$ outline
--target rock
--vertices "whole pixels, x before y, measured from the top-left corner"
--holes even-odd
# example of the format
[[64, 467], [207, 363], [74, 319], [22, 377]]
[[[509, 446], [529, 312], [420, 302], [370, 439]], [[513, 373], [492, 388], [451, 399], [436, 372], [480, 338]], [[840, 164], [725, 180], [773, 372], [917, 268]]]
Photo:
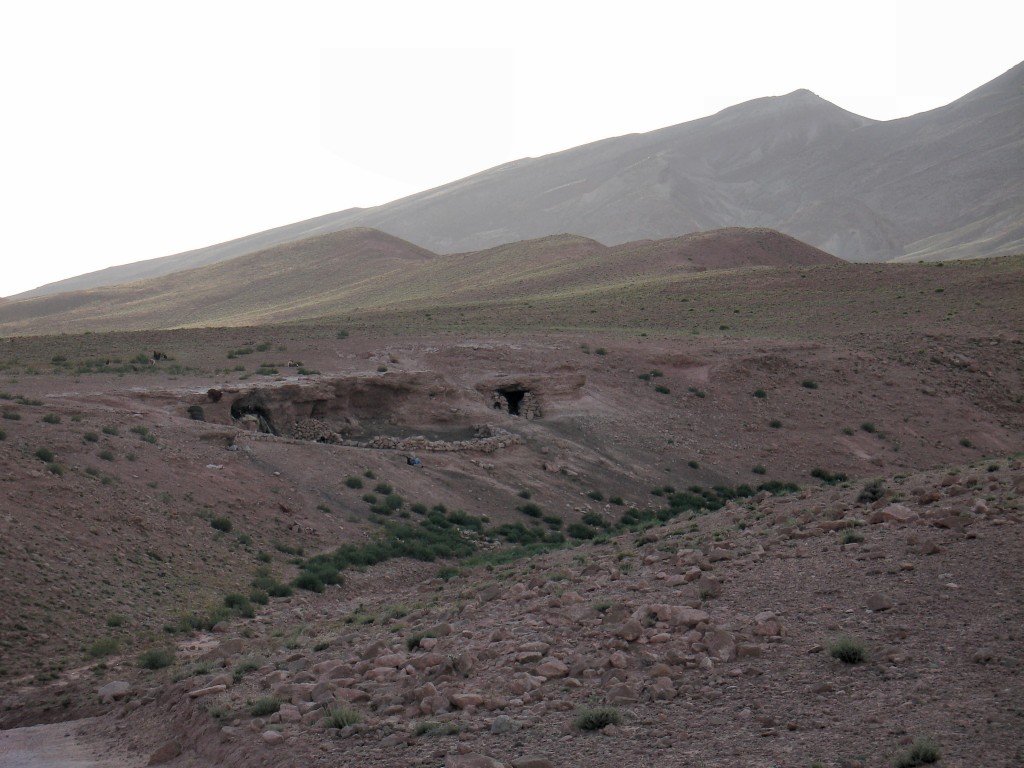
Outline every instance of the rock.
[[514, 719], [507, 715], [499, 715], [493, 722], [490, 729], [491, 734], [498, 735], [510, 732], [518, 729], [519, 725]]
[[447, 755], [444, 764], [445, 768], [505, 768], [504, 764], [488, 756], [477, 753]]
[[612, 686], [608, 691], [607, 696], [608, 703], [612, 705], [634, 703], [638, 698], [637, 693], [630, 685], [623, 683]]
[[[892, 503], [877, 512], [882, 521], [888, 521], [905, 524], [916, 521], [919, 517], [918, 513], [903, 504]], [[872, 518], [876, 517], [872, 514]]]
[[97, 692], [102, 704], [110, 704], [125, 697], [131, 692], [131, 685], [126, 681], [112, 681], [99, 688]]
[[716, 659], [723, 662], [730, 662], [736, 659], [737, 655], [737, 648], [734, 636], [729, 632], [718, 630], [707, 632], [703, 641], [709, 654]]
[[483, 697], [478, 694], [470, 693], [456, 693], [449, 696], [449, 699], [452, 705], [461, 710], [470, 707], [479, 707], [484, 701]]
[[554, 764], [546, 758], [532, 755], [525, 755], [511, 761], [511, 768], [554, 768]]
[[148, 765], [158, 765], [169, 761], [181, 754], [182, 750], [181, 744], [174, 739], [165, 743], [152, 754], [149, 759]]
[[569, 668], [564, 662], [548, 656], [536, 669], [535, 673], [540, 676], [550, 679], [568, 676]]
[[628, 666], [628, 657], [621, 651], [616, 651], [609, 656], [608, 665], [613, 668], [624, 669]]
[[195, 699], [209, 695], [222, 692], [226, 690], [227, 686], [223, 684], [219, 684], [197, 689], [191, 691], [187, 694], [189, 698]]
[[873, 594], [866, 600], [866, 606], [869, 610], [877, 612], [885, 611], [890, 609], [894, 606], [890, 598], [880, 594]]
[[756, 636], [770, 637], [782, 635], [782, 628], [781, 623], [777, 618], [774, 613], [768, 611], [759, 613], [755, 617], [755, 626], [752, 633]]
[[628, 619], [615, 633], [617, 636], [629, 642], [634, 642], [642, 636], [643, 632], [643, 628], [639, 621], [635, 619]]
[[264, 743], [271, 746], [281, 744], [285, 739], [284, 735], [278, 731], [270, 730], [262, 732], [261, 737]]

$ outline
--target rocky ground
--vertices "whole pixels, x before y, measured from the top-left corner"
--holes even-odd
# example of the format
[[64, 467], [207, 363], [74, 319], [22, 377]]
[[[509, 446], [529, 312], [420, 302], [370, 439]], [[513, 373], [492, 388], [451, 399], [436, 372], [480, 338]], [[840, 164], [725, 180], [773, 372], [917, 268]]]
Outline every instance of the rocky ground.
[[[945, 765], [1015, 765], [1022, 759], [1021, 581], [1024, 405], [1020, 400], [1024, 362], [1016, 329], [993, 332], [852, 334], [823, 340], [652, 338], [570, 333], [490, 337], [337, 337], [333, 329], [283, 328], [15, 339], [0, 344], [0, 460], [0, 721], [4, 728], [84, 718], [76, 741], [112, 761], [177, 765], [581, 765], [892, 766], [917, 738], [935, 739]], [[424, 509], [440, 504], [492, 525], [533, 521], [522, 509], [528, 498], [564, 532], [587, 520], [594, 539], [567, 537], [568, 548], [507, 562], [508, 543], [489, 541], [466, 524], [477, 558], [434, 562], [400, 559], [343, 571], [344, 584], [256, 603], [251, 619], [223, 609], [227, 595], [249, 593], [260, 572], [289, 583], [307, 556], [374, 541], [393, 522], [419, 523]], [[766, 481], [797, 484], [798, 492], [743, 496], [714, 511], [692, 510], [623, 529], [622, 512], [655, 513], [688, 488], [755, 486]], [[513, 384], [536, 394], [536, 419], [494, 410], [496, 388]], [[257, 402], [280, 429], [277, 437], [247, 431], [255, 416], [230, 409]], [[831, 655], [832, 644], [845, 639], [864, 660], [849, 665]], [[144, 654], [173, 651], [169, 667], [145, 669]], [[363, 498], [401, 496], [391, 514]], [[410, 444], [422, 447], [423, 466], [408, 466], [405, 455]], [[154, 364], [130, 361], [155, 349], [171, 357]], [[103, 360], [100, 373], [58, 360]], [[254, 373], [256, 361], [281, 363], [277, 372]]]

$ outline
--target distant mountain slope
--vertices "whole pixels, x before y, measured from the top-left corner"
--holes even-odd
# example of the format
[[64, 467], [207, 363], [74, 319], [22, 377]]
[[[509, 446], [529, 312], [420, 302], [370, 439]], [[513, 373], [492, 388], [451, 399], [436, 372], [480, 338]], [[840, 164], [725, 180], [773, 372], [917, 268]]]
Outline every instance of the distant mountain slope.
[[203, 267], [128, 284], [11, 301], [0, 306], [0, 333], [16, 335], [58, 332], [250, 325], [339, 315], [366, 310], [424, 310], [490, 301], [525, 300], [581, 294], [598, 289], [615, 290], [684, 273], [751, 267], [843, 264], [841, 260], [792, 238], [770, 230], [736, 228], [693, 234], [665, 241], [643, 241], [610, 248], [586, 237], [560, 235], [503, 245], [480, 252], [438, 255], [376, 230], [359, 228], [288, 243]]
[[17, 298], [150, 277], [234, 257], [292, 240], [356, 226], [374, 227], [439, 253], [465, 252], [572, 231], [610, 246], [640, 239], [663, 239], [697, 231], [736, 226], [774, 228], [850, 261], [868, 261], [970, 257], [1018, 252], [1024, 242], [1024, 63], [949, 105], [903, 119], [881, 122], [854, 115], [804, 90], [735, 105], [712, 116], [646, 133], [612, 138], [538, 158], [526, 158], [374, 208], [345, 210], [188, 253], [113, 268], [38, 288]]

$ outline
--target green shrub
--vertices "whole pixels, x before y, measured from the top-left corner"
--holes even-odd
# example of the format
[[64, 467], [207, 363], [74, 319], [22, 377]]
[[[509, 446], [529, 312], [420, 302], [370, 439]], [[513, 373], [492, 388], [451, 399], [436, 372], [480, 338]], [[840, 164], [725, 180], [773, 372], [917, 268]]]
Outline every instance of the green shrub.
[[59, 464], [50, 462], [46, 465], [47, 471], [58, 476], [63, 476], [64, 472], [63, 468]]
[[760, 464], [753, 467], [751, 471], [755, 474], [762, 475], [766, 474], [766, 468]]
[[840, 542], [844, 545], [856, 543], [862, 543], [864, 540], [864, 536], [852, 528], [848, 528], [843, 530], [840, 536]]
[[239, 615], [246, 618], [252, 618], [254, 615], [254, 609], [252, 603], [249, 598], [244, 595], [237, 593], [230, 593], [224, 597], [224, 606], [234, 611]]
[[49, 449], [44, 447], [45, 448], [40, 448], [35, 452], [34, 456], [44, 462], [50, 462], [53, 460], [54, 456], [53, 452]]
[[310, 572], [303, 572], [293, 582], [297, 588], [317, 593], [321, 593], [325, 591], [325, 585], [321, 578], [314, 573]]
[[111, 614], [106, 621], [106, 625], [112, 628], [119, 627], [123, 626], [126, 622], [126, 618], [122, 615], [118, 614]]
[[232, 678], [235, 683], [240, 682], [248, 672], [256, 671], [262, 664], [261, 660], [251, 656], [246, 656], [239, 659], [232, 668]]
[[50, 424], [57, 424], [61, 422], [61, 417], [56, 414], [46, 414], [42, 419], [43, 422]]
[[374, 489], [375, 492], [385, 496], [393, 492], [393, 487], [389, 484], [381, 482], [377, 484]]
[[231, 531], [233, 526], [231, 520], [225, 517], [219, 516], [211, 519], [210, 524], [214, 529], [227, 533]]
[[625, 503], [621, 496], [610, 496], [609, 499], [609, 503], [618, 506], [624, 506]]
[[91, 644], [87, 651], [87, 655], [91, 658], [98, 658], [108, 656], [117, 652], [119, 648], [119, 643], [117, 639], [108, 637], [98, 639]]
[[375, 494], [371, 493], [366, 493], [361, 496], [363, 501], [369, 504], [374, 505], [378, 502], [378, 498]]
[[779, 419], [774, 419], [769, 422], [769, 426], [774, 429], [778, 429], [782, 427], [782, 423]]
[[115, 436], [119, 435], [119, 429], [115, 426], [102, 426], [102, 432], [107, 435], [111, 436]]
[[920, 738], [915, 740], [909, 748], [896, 756], [894, 763], [895, 768], [914, 768], [922, 765], [936, 763], [942, 758], [942, 749], [934, 740], [926, 738]]
[[346, 478], [344, 482], [347, 487], [353, 489], [360, 489], [364, 486], [361, 478], [352, 476]]
[[693, 469], [699, 469], [700, 467], [699, 463], [695, 460], [691, 460], [687, 462], [688, 466]]
[[594, 489], [587, 493], [588, 497], [596, 501], [600, 502], [604, 500], [604, 496], [602, 491]]
[[155, 670], [171, 666], [174, 662], [175, 658], [173, 650], [165, 649], [150, 649], [142, 654], [139, 658], [139, 666], [145, 669], [151, 670]]
[[5, 440], [7, 436], [6, 432], [4, 430], [0, 429], [0, 441]]
[[384, 501], [384, 504], [387, 509], [394, 511], [400, 509], [404, 504], [404, 500], [400, 495], [393, 493], [387, 495]]
[[670, 394], [671, 390], [667, 386], [661, 385], [657, 385], [653, 388], [657, 393], [664, 394]]
[[360, 723], [363, 720], [361, 714], [353, 708], [345, 706], [340, 706], [329, 711], [325, 719], [326, 727], [340, 729]]
[[569, 536], [576, 539], [585, 540], [593, 539], [597, 535], [597, 531], [590, 527], [582, 523], [576, 522], [577, 523], [572, 523], [567, 527], [566, 532]]
[[105, 449], [98, 452], [97, 456], [101, 459], [107, 461], [113, 461], [115, 457], [113, 452], [109, 449]]
[[815, 468], [810, 471], [811, 476], [821, 480], [826, 484], [833, 485], [845, 482], [848, 478], [846, 474], [842, 473], [833, 473], [827, 470], [820, 468]]
[[271, 715], [279, 711], [281, 705], [281, 701], [275, 697], [271, 696], [267, 696], [256, 700], [250, 708], [250, 715], [253, 717], [263, 717]]
[[523, 514], [533, 518], [543, 518], [543, 510], [536, 504], [531, 502], [518, 507], [518, 510]]
[[462, 573], [460, 569], [452, 566], [442, 566], [437, 573], [437, 577], [446, 582], [461, 575]]
[[862, 504], [871, 504], [877, 501], [883, 497], [885, 493], [885, 486], [883, 480], [874, 480], [864, 486], [858, 497], [857, 501]]
[[249, 599], [252, 603], [260, 605], [267, 605], [269, 602], [269, 594], [265, 591], [259, 589], [255, 589], [249, 594]]
[[94, 443], [99, 441], [99, 435], [94, 432], [90, 431], [83, 434], [84, 441]]
[[759, 388], [753, 392], [753, 396], [756, 398], [762, 399], [766, 398], [767, 394], [765, 390]]
[[856, 664], [864, 662], [867, 658], [867, 649], [865, 644], [858, 640], [847, 637], [841, 637], [830, 642], [828, 646], [828, 651], [830, 656], [846, 664]]
[[576, 711], [575, 726], [580, 731], [593, 731], [602, 729], [609, 725], [619, 725], [623, 719], [617, 709], [613, 707], [583, 707]]
[[876, 426], [871, 422], [863, 422], [860, 426], [861, 430], [868, 433], [876, 433]]
[[808, 379], [801, 382], [801, 386], [805, 388], [814, 390], [818, 388], [817, 382], [813, 380]]
[[337, 339], [346, 339], [349, 335], [349, 331], [345, 329], [339, 329], [335, 335]]
[[4, 411], [2, 415], [4, 419], [13, 420], [21, 420], [21, 414], [14, 411]]

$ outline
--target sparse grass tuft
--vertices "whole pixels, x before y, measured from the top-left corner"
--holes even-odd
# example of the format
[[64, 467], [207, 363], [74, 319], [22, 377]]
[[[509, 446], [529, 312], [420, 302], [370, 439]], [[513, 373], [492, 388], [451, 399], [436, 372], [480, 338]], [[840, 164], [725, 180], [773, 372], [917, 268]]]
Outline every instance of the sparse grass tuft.
[[853, 638], [845, 637], [835, 639], [828, 644], [828, 651], [830, 656], [846, 664], [858, 664], [867, 660], [867, 649], [865, 644], [861, 641]]
[[344, 482], [347, 487], [351, 489], [359, 489], [363, 488], [363, 483], [361, 478], [353, 476], [349, 476]]
[[895, 768], [909, 768], [938, 762], [942, 756], [942, 750], [937, 742], [929, 738], [919, 738], [906, 750], [898, 754], [894, 761]]
[[109, 637], [106, 637], [95, 640], [90, 646], [87, 651], [87, 656], [91, 658], [99, 658], [111, 655], [117, 652], [119, 648], [119, 643], [117, 639]]
[[279, 711], [281, 705], [281, 701], [275, 697], [271, 696], [267, 696], [256, 700], [250, 708], [250, 715], [253, 717], [264, 717], [275, 713]]
[[617, 725], [621, 723], [622, 719], [618, 710], [613, 707], [583, 707], [578, 710], [575, 720], [575, 727], [582, 731], [591, 731], [600, 730], [609, 725]]
[[53, 424], [57, 424], [61, 422], [61, 418], [59, 415], [50, 413], [52, 414], [46, 414], [42, 419], [43, 423]]
[[225, 517], [219, 516], [211, 519], [210, 524], [214, 529], [227, 533], [232, 530], [232, 521]]
[[328, 712], [325, 721], [326, 727], [341, 729], [362, 722], [362, 715], [352, 707], [342, 706], [333, 709]]

